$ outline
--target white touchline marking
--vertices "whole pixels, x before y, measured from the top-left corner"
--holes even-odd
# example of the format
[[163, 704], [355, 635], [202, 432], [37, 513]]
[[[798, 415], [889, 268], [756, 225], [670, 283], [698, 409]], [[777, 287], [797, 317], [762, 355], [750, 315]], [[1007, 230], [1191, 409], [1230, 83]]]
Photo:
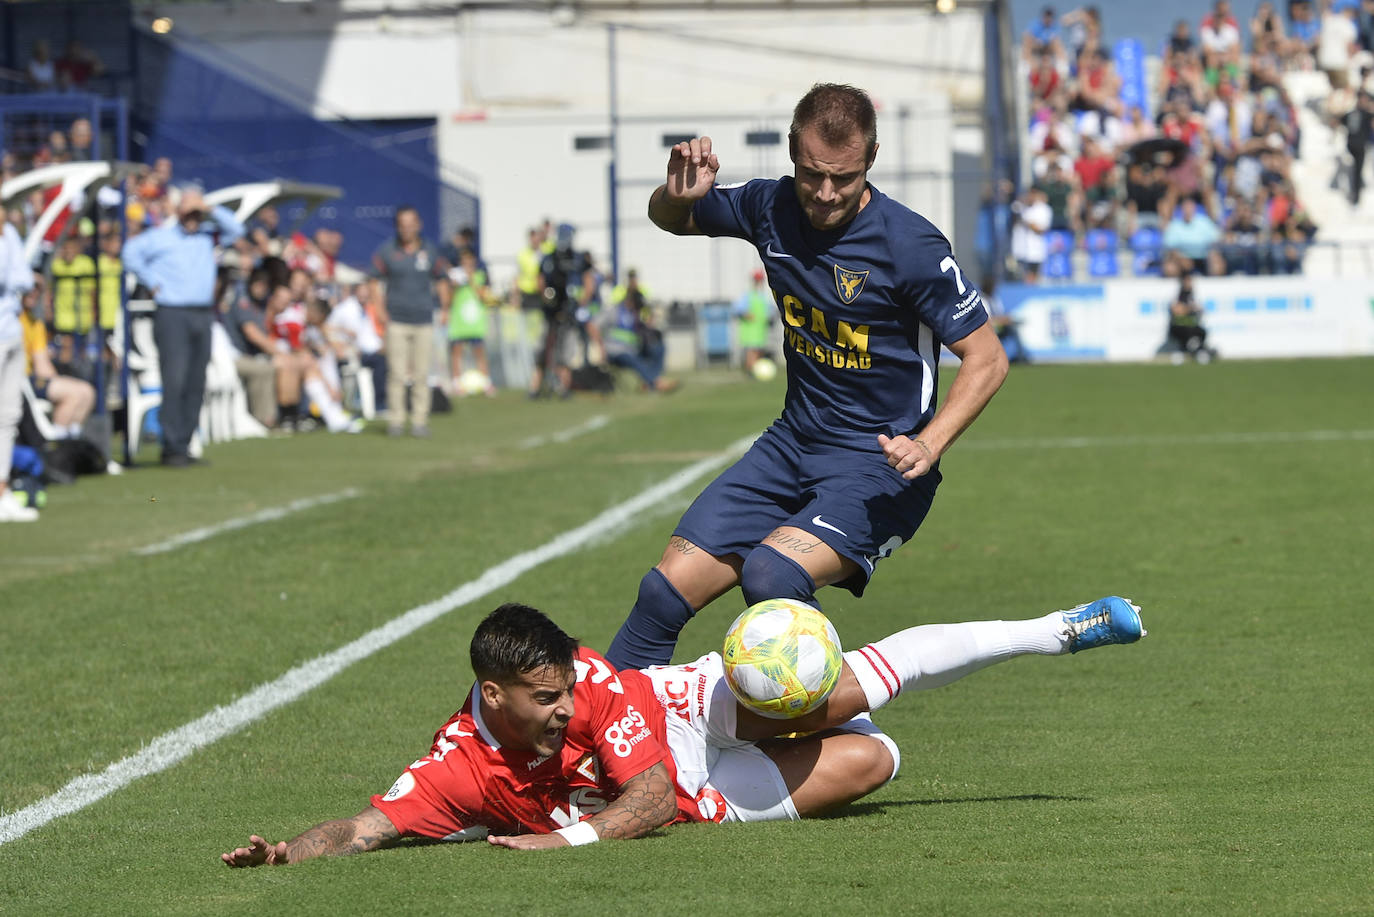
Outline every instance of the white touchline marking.
[[155, 738], [139, 752], [114, 763], [100, 773], [78, 776], [57, 792], [12, 813], [0, 816], [0, 845], [13, 841], [61, 816], [78, 811], [142, 777], [158, 773], [182, 761], [194, 751], [224, 738], [281, 706], [294, 701], [357, 662], [385, 648], [445, 614], [491, 593], [545, 562], [576, 551], [592, 539], [635, 521], [641, 513], [668, 499], [706, 473], [742, 454], [757, 437], [752, 435], [729, 445], [725, 450], [687, 466], [670, 477], [538, 547], [513, 556], [437, 600], [412, 609], [334, 651], [301, 664], [275, 679], [179, 728]]
[[180, 534], [164, 541], [136, 549], [133, 553], [140, 555], [149, 555], [163, 553], [194, 543], [208, 539], [223, 532], [232, 531], [263, 522], [276, 520], [295, 512], [314, 507], [356, 497], [362, 492], [352, 487], [339, 492], [300, 499], [279, 507], [270, 507], [248, 516], [231, 519], [220, 523]]
[[605, 427], [610, 424], [610, 418], [606, 415], [595, 415], [582, 423], [570, 428], [550, 434], [542, 434], [526, 438], [518, 443], [517, 447], [521, 449], [537, 448], [550, 442], [565, 443], [574, 438]]
[[1374, 440], [1374, 430], [1315, 430], [1311, 431], [1239, 432], [1223, 432], [1199, 434], [1131, 434], [1112, 436], [969, 440], [953, 447], [960, 450], [1069, 449], [1076, 448], [1190, 445], [1226, 445], [1239, 444]]

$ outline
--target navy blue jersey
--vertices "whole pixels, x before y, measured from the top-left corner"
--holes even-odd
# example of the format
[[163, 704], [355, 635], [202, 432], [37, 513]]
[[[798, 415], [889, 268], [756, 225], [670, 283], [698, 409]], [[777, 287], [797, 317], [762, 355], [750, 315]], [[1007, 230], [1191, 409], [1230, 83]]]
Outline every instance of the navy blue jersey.
[[878, 452], [877, 434], [912, 435], [929, 423], [936, 410], [938, 356], [942, 343], [959, 341], [988, 320], [978, 291], [955, 262], [948, 241], [929, 221], [870, 186], [871, 199], [847, 225], [831, 231], [814, 230], [802, 212], [790, 177], [715, 187], [693, 207], [694, 222], [706, 235], [745, 238], [757, 247], [783, 322], [789, 388], [781, 420], [801, 438]]

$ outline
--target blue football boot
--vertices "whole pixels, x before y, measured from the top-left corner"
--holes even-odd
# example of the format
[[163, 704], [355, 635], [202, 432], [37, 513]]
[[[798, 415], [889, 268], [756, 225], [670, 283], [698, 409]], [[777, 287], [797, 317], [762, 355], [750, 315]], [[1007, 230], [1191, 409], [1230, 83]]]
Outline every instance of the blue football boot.
[[1137, 606], [1127, 600], [1117, 596], [1109, 596], [1063, 612], [1068, 632], [1070, 652], [1075, 653], [1084, 650], [1112, 644], [1129, 644], [1137, 641], [1147, 633], [1143, 627]]

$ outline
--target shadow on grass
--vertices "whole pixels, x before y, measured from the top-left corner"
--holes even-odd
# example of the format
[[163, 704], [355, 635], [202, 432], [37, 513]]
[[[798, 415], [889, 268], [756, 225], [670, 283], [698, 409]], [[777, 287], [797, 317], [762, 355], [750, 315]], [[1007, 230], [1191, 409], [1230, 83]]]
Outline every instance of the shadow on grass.
[[1091, 801], [1091, 797], [1068, 796], [1035, 793], [1000, 796], [968, 797], [857, 802], [815, 817], [822, 819], [833, 819], [878, 814], [888, 809], [910, 806], [926, 806], [960, 804], [1011, 802], [1064, 801], [1068, 802]]

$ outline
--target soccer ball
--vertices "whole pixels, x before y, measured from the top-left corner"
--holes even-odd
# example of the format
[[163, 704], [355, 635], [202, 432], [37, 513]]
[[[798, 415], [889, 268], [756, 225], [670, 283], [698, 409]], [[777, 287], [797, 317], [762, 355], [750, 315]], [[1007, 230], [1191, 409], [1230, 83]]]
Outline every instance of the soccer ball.
[[738, 617], [728, 630], [724, 643], [723, 658], [726, 681], [735, 697], [748, 708], [766, 717], [777, 719], [795, 718], [814, 710], [824, 702], [837, 684], [843, 665], [841, 644], [834, 626], [818, 609], [796, 600], [772, 599], [755, 604]]
[[772, 359], [765, 357], [759, 357], [753, 364], [751, 368], [751, 373], [756, 380], [762, 382], [767, 382], [776, 378], [778, 371], [778, 366]]
[[492, 383], [489, 377], [476, 368], [465, 370], [455, 381], [455, 391], [461, 396], [470, 396], [484, 393]]

